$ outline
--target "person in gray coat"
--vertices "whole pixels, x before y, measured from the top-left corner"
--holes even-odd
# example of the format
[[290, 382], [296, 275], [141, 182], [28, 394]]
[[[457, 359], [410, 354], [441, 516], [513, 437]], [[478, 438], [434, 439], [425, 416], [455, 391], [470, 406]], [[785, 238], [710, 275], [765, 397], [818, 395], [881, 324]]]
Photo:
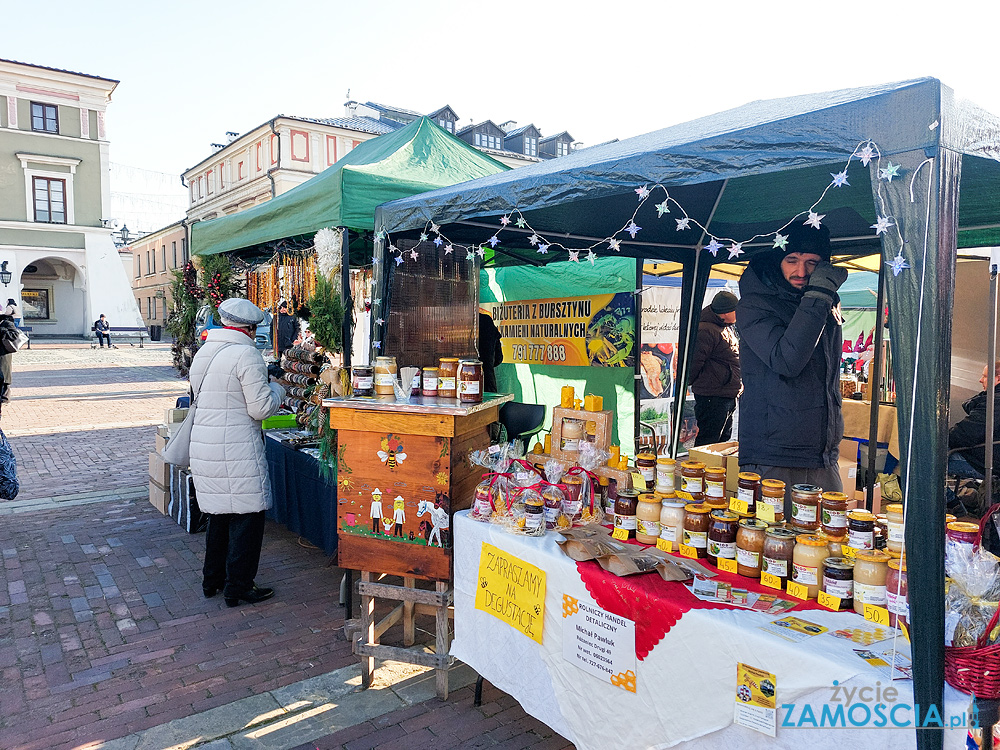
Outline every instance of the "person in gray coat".
[[838, 465], [839, 444], [843, 435], [840, 381], [842, 327], [837, 290], [847, 278], [847, 270], [831, 265], [829, 230], [796, 223], [788, 228], [786, 246], [754, 256], [741, 278], [737, 318], [741, 370], [744, 387], [739, 424], [739, 469], [786, 482], [785, 517], [791, 519], [790, 488], [798, 483], [815, 484], [827, 491], [842, 491]]
[[273, 597], [273, 589], [256, 586], [254, 579], [258, 570], [263, 537], [266, 510], [273, 504], [260, 422], [277, 412], [286, 393], [280, 385], [269, 382], [266, 364], [255, 346], [256, 328], [265, 314], [248, 300], [234, 298], [223, 301], [218, 308], [223, 327], [210, 329], [205, 344], [198, 350], [189, 370], [196, 410], [190, 445], [190, 467], [200, 509], [209, 516], [202, 593], [210, 598], [222, 589], [227, 606], [235, 607], [242, 601], [254, 603]]

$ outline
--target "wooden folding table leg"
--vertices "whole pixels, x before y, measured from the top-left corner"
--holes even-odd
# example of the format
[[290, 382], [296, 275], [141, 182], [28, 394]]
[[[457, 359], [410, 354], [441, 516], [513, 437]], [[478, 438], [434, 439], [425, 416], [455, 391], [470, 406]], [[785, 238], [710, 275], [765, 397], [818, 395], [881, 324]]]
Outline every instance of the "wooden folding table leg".
[[[415, 641], [415, 635], [414, 612], [415, 602], [411, 601], [403, 601], [403, 645], [408, 647], [414, 645]], [[415, 587], [415, 578], [409, 577], [404, 577], [404, 586], [411, 589]]]
[[[439, 657], [446, 657], [450, 650], [448, 604], [443, 602], [438, 606], [436, 614], [436, 652]], [[449, 691], [449, 677], [447, 665], [436, 669], [436, 693], [438, 698], [442, 700], [447, 699]], [[438, 593], [447, 593], [449, 584], [438, 581], [435, 588]]]
[[[373, 645], [377, 643], [375, 631], [375, 597], [363, 594], [362, 598], [361, 629], [360, 637], [368, 645]], [[361, 664], [362, 688], [369, 688], [372, 682], [374, 667], [374, 657], [361, 655]], [[361, 581], [368, 583], [372, 582], [371, 572], [361, 571]]]

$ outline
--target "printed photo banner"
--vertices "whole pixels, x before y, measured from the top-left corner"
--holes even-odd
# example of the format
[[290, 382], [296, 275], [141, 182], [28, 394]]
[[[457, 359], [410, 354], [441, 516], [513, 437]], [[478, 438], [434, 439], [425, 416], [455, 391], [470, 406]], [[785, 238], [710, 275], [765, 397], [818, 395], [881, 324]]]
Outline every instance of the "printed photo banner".
[[635, 364], [636, 316], [635, 298], [629, 291], [616, 294], [489, 303], [481, 305], [492, 317], [500, 332], [505, 363], [548, 365], [615, 367], [633, 368]]

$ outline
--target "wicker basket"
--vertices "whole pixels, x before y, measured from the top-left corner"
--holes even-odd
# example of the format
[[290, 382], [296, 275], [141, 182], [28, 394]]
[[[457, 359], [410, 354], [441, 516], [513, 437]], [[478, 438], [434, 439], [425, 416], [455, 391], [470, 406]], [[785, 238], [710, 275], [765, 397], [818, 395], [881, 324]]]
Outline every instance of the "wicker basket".
[[[944, 673], [946, 682], [959, 691], [981, 698], [992, 700], [1000, 699], [1000, 643], [985, 645], [991, 633], [997, 625], [1000, 614], [1000, 607], [998, 607], [975, 647], [945, 647]], [[980, 521], [980, 540], [985, 525], [996, 511], [1000, 510], [1000, 504], [996, 504], [989, 509]]]

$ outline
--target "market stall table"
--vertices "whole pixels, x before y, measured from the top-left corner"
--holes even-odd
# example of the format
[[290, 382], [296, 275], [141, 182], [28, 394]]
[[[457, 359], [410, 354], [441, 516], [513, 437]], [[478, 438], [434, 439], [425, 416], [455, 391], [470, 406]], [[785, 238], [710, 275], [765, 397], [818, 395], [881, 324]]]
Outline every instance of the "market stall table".
[[[795, 644], [758, 628], [782, 617], [732, 608], [686, 610], [644, 658], [635, 660], [635, 693], [627, 691], [576, 666], [564, 656], [564, 596], [597, 607], [578, 571], [578, 564], [562, 553], [552, 532], [539, 538], [512, 535], [491, 524], [472, 521], [465, 511], [455, 516], [455, 639], [450, 652], [500, 689], [515, 697], [525, 710], [574, 743], [578, 749], [700, 747], [736, 748], [869, 747], [912, 749], [916, 745], [915, 728], [886, 725], [873, 734], [877, 715], [865, 726], [817, 727], [804, 718], [807, 703], [819, 723], [824, 705], [835, 712], [845, 689], [888, 687], [889, 680], [853, 652], [860, 644], [823, 634]], [[480, 558], [484, 542], [545, 571], [544, 625], [541, 644], [474, 606], [480, 583]], [[733, 723], [738, 662], [771, 672], [777, 677], [777, 732], [775, 738]], [[865, 624], [855, 613], [795, 608], [790, 614], [833, 630]], [[896, 704], [898, 721], [913, 720], [912, 681], [893, 681], [898, 694], [883, 710], [888, 714]], [[946, 686], [945, 723], [954, 715], [967, 721], [969, 698]], [[845, 711], [858, 702], [866, 705], [846, 714], [859, 721], [880, 702], [875, 698], [860, 700], [855, 692], [852, 700], [841, 701]], [[965, 748], [965, 729], [945, 731], [945, 748]], [[677, 582], [675, 595], [689, 606], [695, 599]], [[908, 655], [909, 649], [901, 636], [896, 639], [897, 649]], [[872, 645], [874, 651], [893, 647], [890, 640]]]
[[324, 479], [321, 474], [318, 459], [308, 453], [287, 446], [272, 437], [265, 439], [266, 455], [274, 505], [266, 515], [323, 550], [328, 556], [337, 552], [338, 537], [336, 521], [337, 511], [337, 491], [335, 479]]

